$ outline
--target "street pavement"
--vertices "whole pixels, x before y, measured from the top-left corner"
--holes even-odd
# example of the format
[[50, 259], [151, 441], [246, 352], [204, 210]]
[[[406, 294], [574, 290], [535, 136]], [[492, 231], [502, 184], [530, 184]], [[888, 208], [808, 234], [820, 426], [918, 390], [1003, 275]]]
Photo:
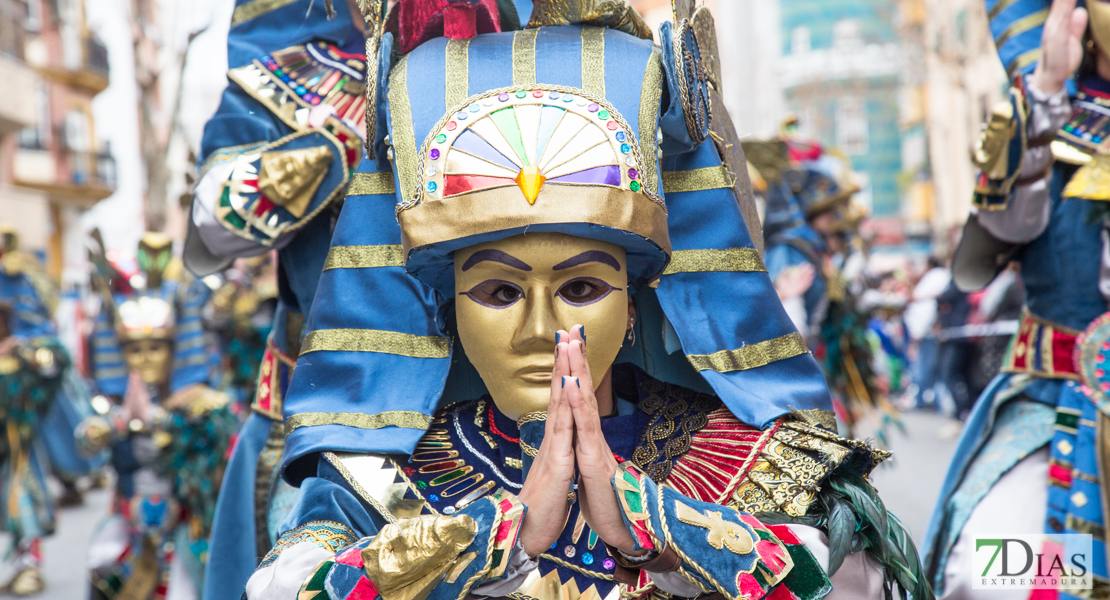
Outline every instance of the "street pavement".
[[[895, 430], [888, 432], [889, 449], [895, 453], [894, 459], [877, 470], [872, 478], [888, 509], [902, 521], [918, 544], [922, 540], [934, 502], [956, 443], [955, 438], [942, 439], [940, 432], [951, 426], [951, 421], [929, 413], [914, 412], [903, 415], [905, 433]], [[88, 541], [99, 521], [106, 515], [111, 494], [107, 488], [88, 492], [84, 506], [60, 510], [57, 533], [44, 543], [44, 570], [48, 586], [46, 592], [37, 598], [44, 600], [85, 600], [88, 596], [88, 579], [84, 565]], [[10, 541], [6, 534], [0, 534], [0, 558], [4, 555]], [[0, 565], [0, 581], [6, 581], [12, 572], [10, 565]]]

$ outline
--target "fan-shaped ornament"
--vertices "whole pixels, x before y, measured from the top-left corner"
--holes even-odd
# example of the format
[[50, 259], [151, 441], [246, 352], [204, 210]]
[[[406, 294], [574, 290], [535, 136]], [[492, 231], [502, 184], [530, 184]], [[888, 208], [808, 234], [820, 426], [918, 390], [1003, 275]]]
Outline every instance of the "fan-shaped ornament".
[[1094, 321], [1076, 340], [1074, 359], [1080, 373], [1082, 390], [1103, 412], [1110, 412], [1110, 313], [1106, 313]]
[[531, 86], [526, 88], [495, 90], [472, 99], [444, 118], [424, 144], [421, 154], [421, 184], [416, 201], [435, 201], [479, 191], [511, 186], [519, 188], [523, 199], [532, 205], [547, 186], [605, 186], [650, 194], [643, 185], [640, 150], [629, 126], [612, 106], [577, 89], [553, 86]]

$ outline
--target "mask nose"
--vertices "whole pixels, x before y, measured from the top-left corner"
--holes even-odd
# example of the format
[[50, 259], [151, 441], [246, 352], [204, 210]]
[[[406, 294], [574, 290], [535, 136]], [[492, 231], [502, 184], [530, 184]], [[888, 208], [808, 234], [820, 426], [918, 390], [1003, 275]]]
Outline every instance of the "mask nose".
[[518, 326], [511, 342], [511, 348], [515, 353], [542, 352], [550, 352], [554, 346], [555, 334], [559, 325], [554, 309], [554, 296], [547, 287], [538, 287], [529, 291], [524, 302], [524, 312], [522, 321]]

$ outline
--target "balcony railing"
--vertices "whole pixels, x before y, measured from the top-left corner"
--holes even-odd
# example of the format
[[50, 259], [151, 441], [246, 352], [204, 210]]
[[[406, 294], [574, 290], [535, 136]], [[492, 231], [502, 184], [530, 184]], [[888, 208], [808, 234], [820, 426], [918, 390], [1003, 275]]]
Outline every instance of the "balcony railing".
[[87, 152], [67, 151], [64, 153], [71, 184], [79, 186], [92, 186], [114, 191], [116, 185], [116, 163], [113, 156], [106, 152]]

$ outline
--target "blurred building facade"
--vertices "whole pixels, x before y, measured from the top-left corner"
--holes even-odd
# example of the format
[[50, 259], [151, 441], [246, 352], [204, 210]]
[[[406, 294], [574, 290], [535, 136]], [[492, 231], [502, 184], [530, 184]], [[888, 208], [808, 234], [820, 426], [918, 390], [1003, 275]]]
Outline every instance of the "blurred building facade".
[[97, 145], [91, 100], [108, 86], [108, 59], [105, 47], [87, 28], [81, 0], [0, 0], [7, 17], [0, 31], [0, 78], [7, 84], [17, 81], [19, 93], [11, 95], [3, 110], [19, 110], [10, 118], [0, 118], [4, 138], [0, 143], [0, 215], [23, 231], [26, 248], [44, 255], [50, 275], [77, 284], [85, 279], [84, 235], [80, 225], [81, 213], [113, 192], [115, 185], [115, 162], [107, 148]]

